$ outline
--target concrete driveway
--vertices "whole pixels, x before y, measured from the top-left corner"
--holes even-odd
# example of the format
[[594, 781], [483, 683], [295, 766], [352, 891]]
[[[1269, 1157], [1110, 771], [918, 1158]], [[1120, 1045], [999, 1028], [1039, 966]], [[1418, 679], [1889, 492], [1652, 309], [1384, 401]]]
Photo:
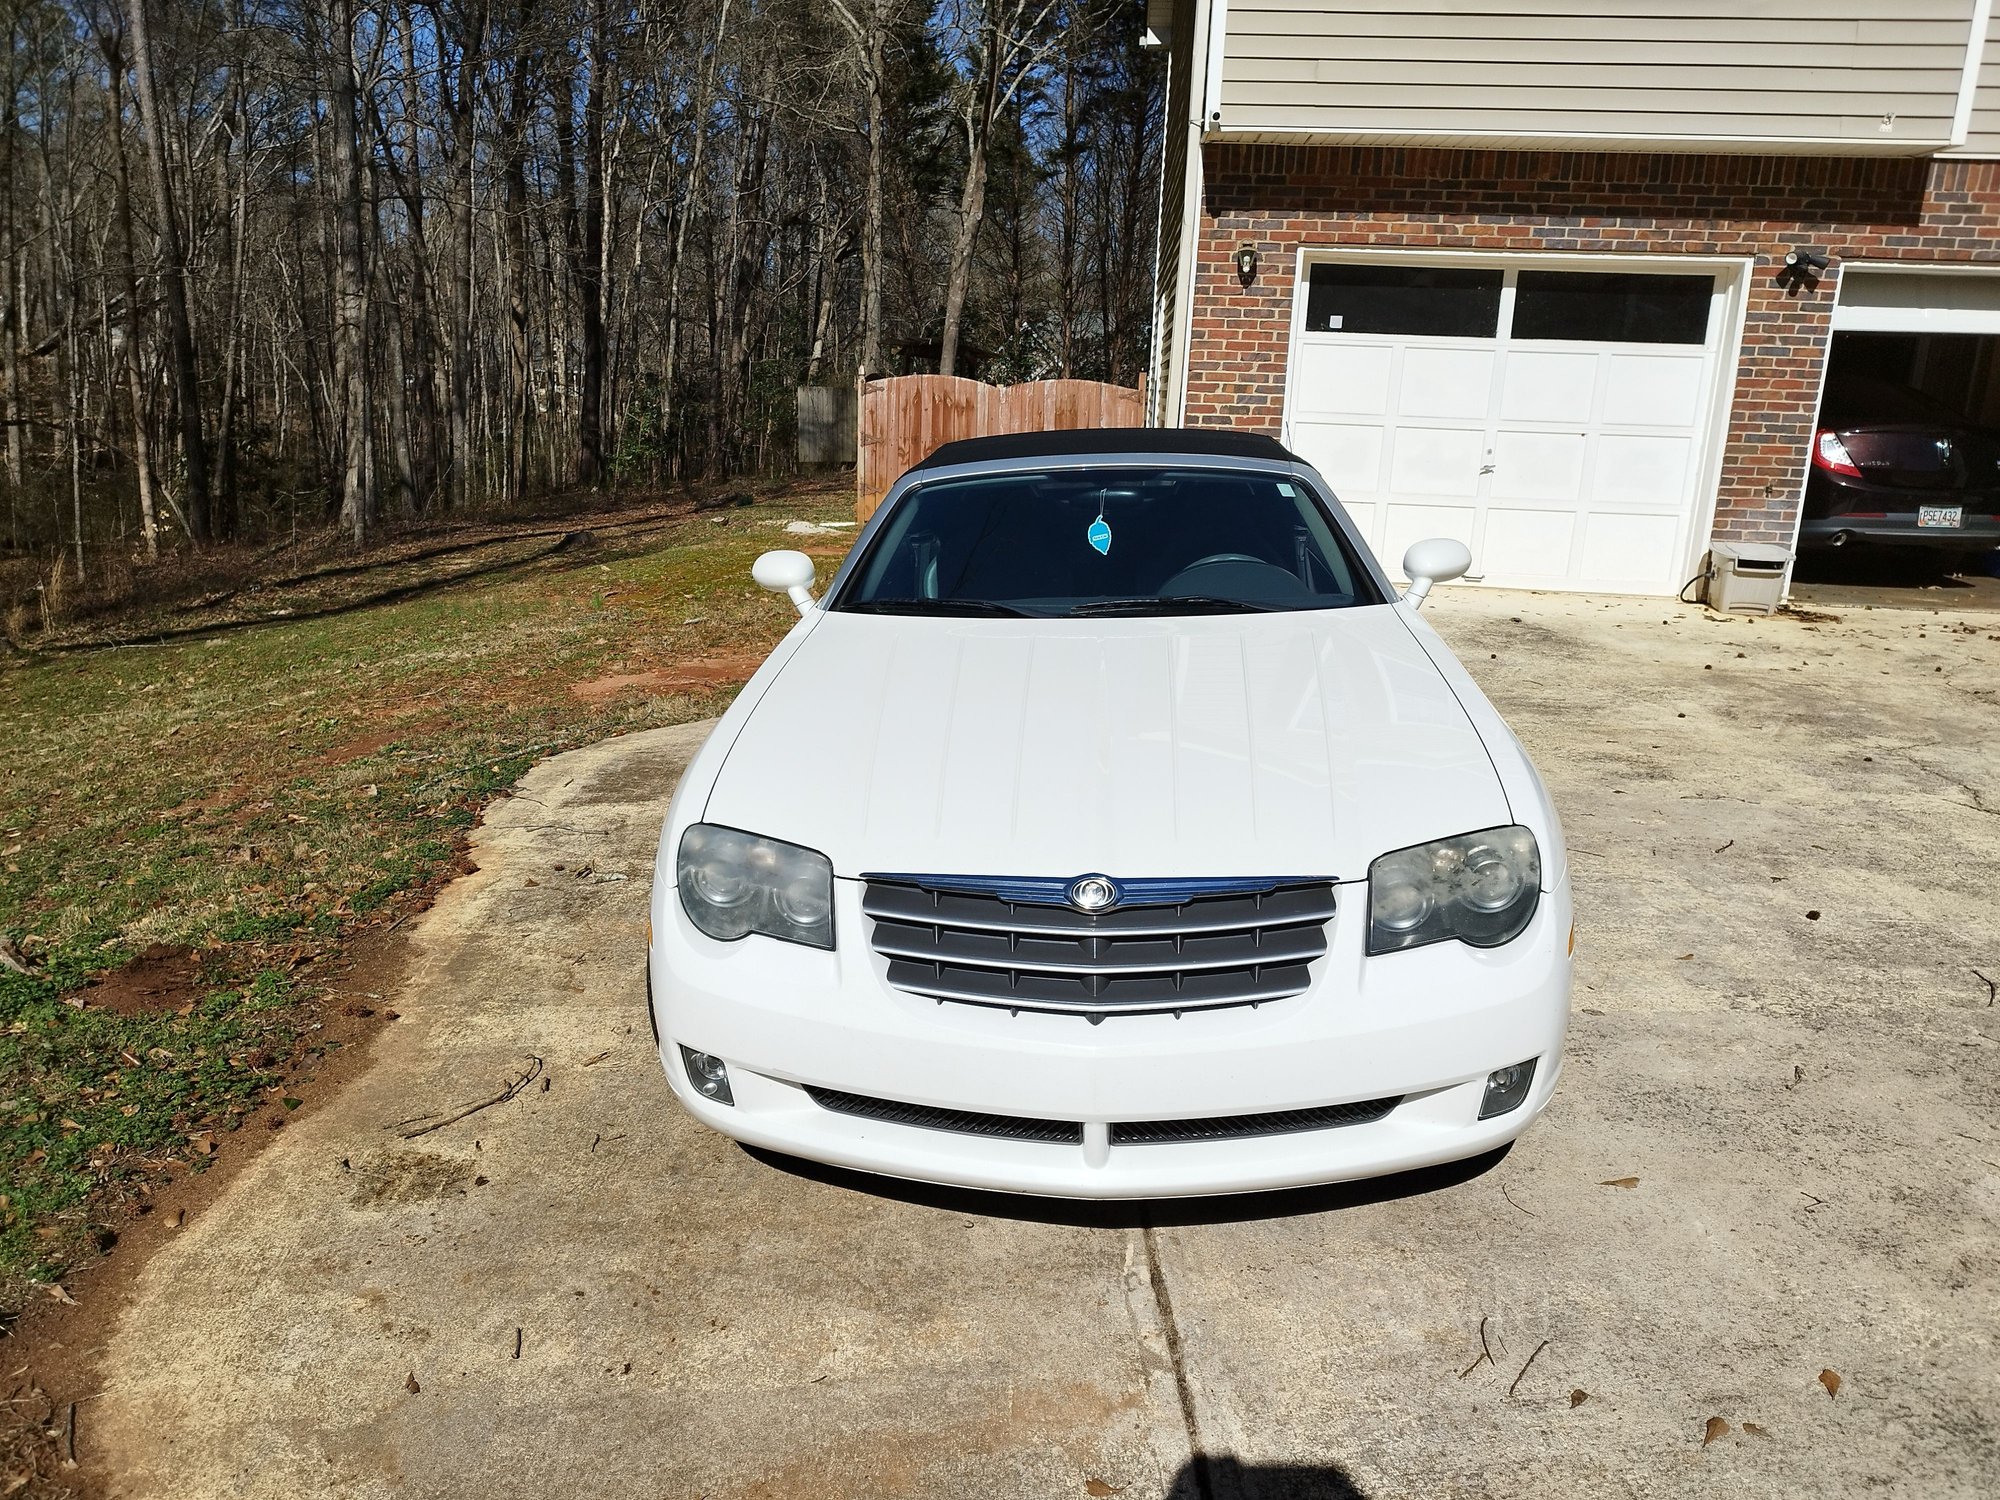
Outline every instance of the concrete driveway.
[[[1163, 1497], [1885, 1493], [1984, 1496], [2000, 1490], [2000, 1098], [1992, 985], [2000, 976], [2000, 631], [1989, 617], [1855, 612], [1839, 622], [1716, 620], [1671, 603], [1458, 592], [1433, 605], [1442, 628], [1530, 745], [1553, 787], [1576, 854], [1581, 976], [1567, 1072], [1552, 1112], [1501, 1161], [1348, 1190], [1102, 1211], [883, 1185], [762, 1160], [695, 1126], [668, 1100], [641, 1013], [644, 909], [657, 821], [700, 727], [635, 735], [544, 763], [488, 819], [477, 861], [417, 931], [419, 962], [366, 1076], [295, 1123], [141, 1275], [87, 1425], [115, 1493], [133, 1496]], [[543, 1070], [519, 1095], [420, 1136], [401, 1134], [492, 1095], [535, 1060]]]

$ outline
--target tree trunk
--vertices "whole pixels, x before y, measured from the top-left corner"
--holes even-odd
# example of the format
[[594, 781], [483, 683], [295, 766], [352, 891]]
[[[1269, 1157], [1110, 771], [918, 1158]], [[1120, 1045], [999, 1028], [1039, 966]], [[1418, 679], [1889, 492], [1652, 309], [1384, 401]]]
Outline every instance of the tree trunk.
[[[238, 410], [244, 386], [245, 311], [244, 306], [246, 243], [249, 226], [248, 180], [250, 143], [248, 114], [244, 99], [245, 82], [239, 70], [233, 82], [221, 185], [230, 202], [227, 230], [229, 273], [223, 364], [223, 389], [218, 419], [219, 490], [216, 508], [225, 533], [234, 534], [240, 523], [238, 436]], [[236, 0], [233, 22], [239, 29], [246, 25], [243, 0]], [[230, 171], [230, 158], [235, 158], [235, 172]]]
[[449, 397], [452, 464], [450, 491], [453, 504], [462, 509], [472, 503], [474, 470], [471, 412], [474, 307], [476, 91], [488, 25], [488, 5], [480, 3], [465, 7], [454, 96], [449, 102], [455, 172], [450, 218], [452, 348]]
[[871, 0], [866, 50], [865, 78], [868, 131], [866, 175], [864, 191], [864, 231], [862, 257], [862, 339], [860, 367], [866, 377], [881, 372], [884, 144], [883, 139], [884, 10], [888, 0]]
[[4, 225], [6, 286], [0, 294], [0, 344], [3, 348], [6, 408], [6, 470], [9, 483], [10, 540], [18, 545], [18, 501], [22, 478], [24, 408], [22, 398], [19, 346], [24, 332], [20, 291], [22, 277], [15, 205], [16, 136], [18, 128], [17, 104], [19, 91], [16, 18], [10, 6], [7, 43], [6, 96], [0, 103], [0, 169], [5, 175]]
[[330, 9], [338, 34], [326, 39], [331, 150], [336, 192], [335, 313], [336, 384], [341, 404], [342, 461], [340, 525], [351, 532], [357, 547], [364, 544], [376, 510], [371, 457], [369, 384], [367, 362], [368, 287], [362, 205], [362, 172], [357, 139], [357, 85], [353, 44], [354, 0], [335, 0]]
[[132, 38], [135, 87], [145, 139], [147, 166], [158, 217], [161, 257], [160, 289], [167, 319], [185, 471], [185, 492], [182, 509], [195, 542], [209, 541], [213, 534], [207, 455], [196, 352], [190, 320], [184, 254], [153, 78], [153, 61], [146, 15], [147, 0], [125, 0]]
[[965, 302], [969, 288], [974, 250], [983, 213], [986, 182], [986, 134], [969, 132], [969, 156], [951, 249], [940, 347], [939, 374], [955, 375]]
[[605, 350], [604, 316], [605, 310], [605, 101], [604, 78], [607, 41], [606, 0], [593, 0], [583, 124], [582, 186], [584, 199], [580, 238], [576, 245], [576, 280], [580, 304], [581, 384], [575, 480], [580, 487], [598, 488], [604, 480], [603, 413]]
[[508, 290], [508, 399], [510, 414], [504, 481], [504, 498], [510, 506], [518, 504], [527, 492], [533, 412], [530, 315], [526, 120], [533, 91], [533, 64], [525, 36], [532, 12], [532, 0], [519, 0], [516, 31], [517, 48], [509, 91], [509, 112], [505, 127], [506, 151], [503, 188], [504, 240]]
[[123, 122], [122, 82], [125, 69], [121, 36], [110, 32], [102, 38], [111, 90], [110, 127], [114, 141], [116, 215], [119, 221], [124, 263], [122, 282], [125, 348], [123, 354], [133, 427], [133, 454], [143, 543], [149, 560], [157, 560], [159, 548], [147, 406], [141, 369], [141, 321], [137, 264], [138, 249], [131, 204], [130, 177]]

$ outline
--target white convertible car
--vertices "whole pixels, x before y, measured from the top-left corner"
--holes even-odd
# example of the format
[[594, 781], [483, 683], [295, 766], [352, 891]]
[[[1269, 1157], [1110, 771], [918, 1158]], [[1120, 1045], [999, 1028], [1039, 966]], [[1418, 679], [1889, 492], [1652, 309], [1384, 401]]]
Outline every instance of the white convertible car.
[[1449, 540], [1412, 547], [1401, 599], [1317, 473], [1269, 437], [1136, 428], [992, 438], [947, 445], [895, 485], [821, 598], [802, 553], [765, 554], [754, 576], [798, 605], [801, 620], [753, 677], [686, 772], [663, 826], [652, 899], [649, 974], [653, 1023], [670, 1086], [695, 1118], [745, 1143], [870, 1172], [990, 1189], [1091, 1198], [1227, 1193], [1364, 1177], [1475, 1156], [1512, 1140], [1543, 1110], [1557, 1081], [1571, 989], [1572, 903], [1558, 816], [1520, 743], [1417, 609], [1432, 582], [1464, 573], [1470, 555]]

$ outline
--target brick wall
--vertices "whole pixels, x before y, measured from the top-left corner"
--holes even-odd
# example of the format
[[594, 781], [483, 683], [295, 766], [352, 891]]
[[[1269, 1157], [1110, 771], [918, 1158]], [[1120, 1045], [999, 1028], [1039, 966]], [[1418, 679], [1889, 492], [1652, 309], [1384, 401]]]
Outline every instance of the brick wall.
[[[2000, 261], [2000, 162], [1209, 145], [1207, 149], [1187, 380], [1187, 423], [1277, 431], [1281, 423], [1297, 249], [1306, 246], [1685, 253], [1756, 257], [1718, 499], [1715, 534], [1740, 540], [1792, 541], [1841, 260]], [[1784, 255], [1797, 244], [1819, 249], [1835, 263], [1814, 289], [1780, 284]], [[1259, 248], [1260, 268], [1252, 286], [1240, 286], [1231, 257], [1246, 242]]]

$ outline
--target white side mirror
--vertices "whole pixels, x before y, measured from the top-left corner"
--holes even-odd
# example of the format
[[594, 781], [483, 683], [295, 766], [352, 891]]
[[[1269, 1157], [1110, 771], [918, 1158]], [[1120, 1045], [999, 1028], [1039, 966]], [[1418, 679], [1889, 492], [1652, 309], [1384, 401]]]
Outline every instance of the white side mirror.
[[763, 553], [753, 562], [752, 577], [757, 584], [768, 590], [787, 594], [802, 616], [815, 604], [811, 588], [816, 576], [815, 564], [807, 554], [794, 550], [777, 550]]
[[1420, 608], [1434, 584], [1459, 578], [1469, 571], [1472, 564], [1472, 553], [1464, 543], [1450, 538], [1432, 538], [1413, 543], [1405, 553], [1402, 568], [1411, 583], [1404, 596], [1406, 601]]

